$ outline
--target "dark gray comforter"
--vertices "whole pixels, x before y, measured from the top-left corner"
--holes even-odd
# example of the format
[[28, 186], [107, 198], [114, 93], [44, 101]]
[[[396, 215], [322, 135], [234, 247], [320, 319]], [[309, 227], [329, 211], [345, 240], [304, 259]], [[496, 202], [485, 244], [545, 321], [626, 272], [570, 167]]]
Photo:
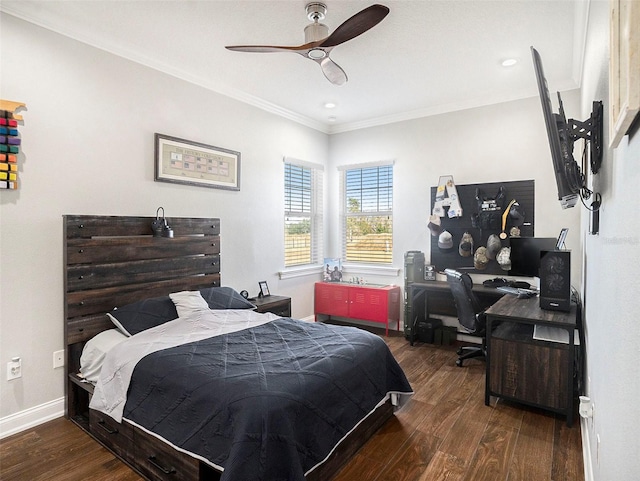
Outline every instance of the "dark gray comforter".
[[172, 444], [206, 459], [214, 465], [224, 468], [223, 480], [303, 480], [306, 473], [325, 459], [340, 440], [391, 393], [412, 393], [404, 374], [381, 338], [360, 329], [284, 319], [280, 319], [264, 325], [163, 350], [144, 357], [134, 369], [123, 417], [160, 436]]

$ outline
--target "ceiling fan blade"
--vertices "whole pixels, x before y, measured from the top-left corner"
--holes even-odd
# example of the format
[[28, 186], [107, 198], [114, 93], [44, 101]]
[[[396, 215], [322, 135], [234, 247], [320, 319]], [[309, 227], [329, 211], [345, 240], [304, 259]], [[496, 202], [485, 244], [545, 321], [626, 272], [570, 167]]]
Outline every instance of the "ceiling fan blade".
[[352, 39], [360, 35], [373, 27], [382, 21], [389, 12], [389, 8], [383, 5], [375, 4], [361, 11], [348, 19], [338, 27], [321, 43], [320, 47], [333, 47]]
[[246, 52], [261, 53], [267, 53], [284, 52], [291, 51], [296, 52], [301, 48], [299, 47], [273, 46], [244, 45], [240, 46], [226, 46], [225, 48], [229, 50], [236, 51]]
[[324, 59], [317, 61], [320, 65], [325, 76], [330, 82], [336, 85], [342, 85], [348, 81], [347, 76], [343, 69], [338, 65], [334, 62], [327, 56]]

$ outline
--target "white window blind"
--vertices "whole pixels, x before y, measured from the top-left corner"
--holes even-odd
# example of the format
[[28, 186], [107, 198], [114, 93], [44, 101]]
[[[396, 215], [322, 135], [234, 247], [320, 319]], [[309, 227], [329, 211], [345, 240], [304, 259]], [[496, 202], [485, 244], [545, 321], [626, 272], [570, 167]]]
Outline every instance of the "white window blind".
[[375, 165], [367, 164], [363, 166], [341, 169], [341, 208], [343, 216], [342, 228], [343, 258], [346, 262], [377, 264], [392, 264], [393, 234], [393, 164]]
[[299, 266], [320, 263], [319, 257], [322, 250], [322, 206], [323, 172], [321, 167], [310, 163], [289, 158], [285, 158], [284, 168], [285, 186], [284, 238], [285, 252], [285, 267]]

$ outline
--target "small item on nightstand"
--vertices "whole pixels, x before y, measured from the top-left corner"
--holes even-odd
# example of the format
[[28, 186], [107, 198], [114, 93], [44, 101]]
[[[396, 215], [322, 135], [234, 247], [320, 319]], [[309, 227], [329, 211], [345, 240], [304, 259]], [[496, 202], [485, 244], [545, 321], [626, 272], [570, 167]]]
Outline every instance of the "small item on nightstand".
[[270, 295], [269, 289], [266, 281], [259, 281], [259, 285], [260, 291], [258, 297], [265, 297]]

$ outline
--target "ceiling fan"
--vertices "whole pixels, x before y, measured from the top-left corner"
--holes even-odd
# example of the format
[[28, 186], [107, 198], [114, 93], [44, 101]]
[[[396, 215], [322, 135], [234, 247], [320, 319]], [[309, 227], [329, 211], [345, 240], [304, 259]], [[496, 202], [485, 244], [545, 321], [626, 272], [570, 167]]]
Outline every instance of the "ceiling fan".
[[334, 84], [341, 85], [347, 82], [347, 76], [343, 69], [334, 62], [329, 56], [332, 49], [337, 46], [362, 34], [382, 21], [389, 12], [389, 7], [377, 4], [368, 7], [349, 18], [338, 27], [329, 36], [328, 27], [320, 22], [326, 17], [327, 8], [325, 4], [317, 2], [313, 2], [306, 5], [307, 17], [313, 22], [305, 27], [305, 44], [298, 46], [265, 46], [251, 45], [225, 46], [230, 50], [235, 51], [265, 53], [282, 52], [291, 52], [299, 54], [318, 63], [327, 79]]

